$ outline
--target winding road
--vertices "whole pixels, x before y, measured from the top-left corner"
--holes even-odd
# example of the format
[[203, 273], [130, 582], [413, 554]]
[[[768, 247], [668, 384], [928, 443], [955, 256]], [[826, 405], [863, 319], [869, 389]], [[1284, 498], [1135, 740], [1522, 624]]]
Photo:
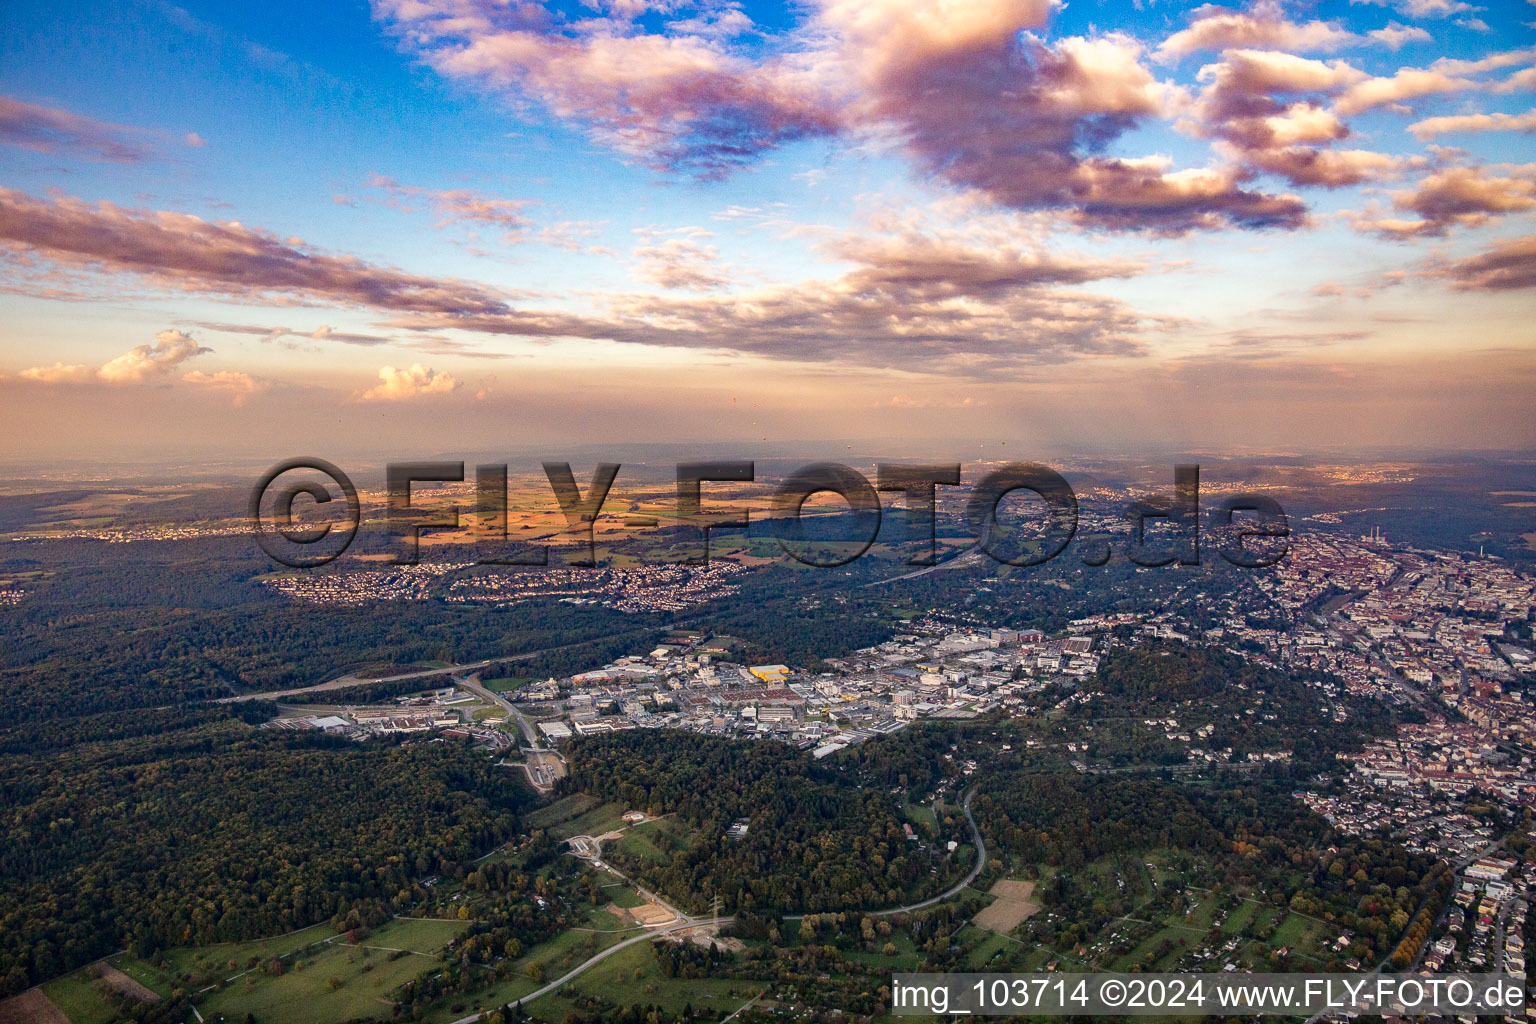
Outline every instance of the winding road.
[[[713, 918], [683, 917], [676, 923], [643, 933], [609, 947], [597, 953], [559, 978], [528, 994], [509, 1003], [518, 1005], [528, 1003], [559, 989], [605, 959], [630, 946], [653, 939], [657, 936], [712, 924]], [[981, 834], [974, 820], [970, 807], [974, 788], [962, 800], [961, 807], [971, 832], [977, 851], [976, 862], [965, 878], [941, 894], [922, 901], [890, 909], [865, 912], [871, 916], [891, 916], [921, 909], [953, 898], [966, 888], [980, 875], [986, 864], [986, 851]], [[484, 1011], [478, 1011], [452, 1022], [454, 1024], [474, 1024]], [[805, 914], [785, 915], [785, 920], [801, 920]], [[735, 919], [723, 916], [718, 922], [722, 925], [729, 924]], [[602, 867], [614, 872], [611, 866], [599, 862]]]

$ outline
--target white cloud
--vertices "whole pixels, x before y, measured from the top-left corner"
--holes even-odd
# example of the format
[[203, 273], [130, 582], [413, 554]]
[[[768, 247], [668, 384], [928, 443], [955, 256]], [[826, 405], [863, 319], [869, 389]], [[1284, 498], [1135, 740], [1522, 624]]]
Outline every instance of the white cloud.
[[1395, 51], [1408, 42], [1430, 42], [1434, 37], [1424, 28], [1416, 26], [1405, 26], [1393, 21], [1386, 27], [1369, 31], [1367, 37]]
[[199, 345], [190, 335], [178, 330], [169, 329], [158, 333], [156, 343], [138, 346], [113, 359], [98, 369], [85, 364], [66, 364], [60, 361], [51, 366], [37, 366], [20, 371], [19, 377], [44, 383], [82, 383], [98, 380], [113, 384], [139, 383], [165, 377], [186, 360], [213, 350]]
[[1458, 0], [1354, 0], [1381, 6], [1390, 7], [1405, 16], [1415, 18], [1439, 18], [1483, 9]]
[[447, 372], [438, 372], [417, 362], [405, 370], [386, 365], [378, 371], [381, 384], [361, 394], [360, 401], [392, 401], [405, 400], [426, 396], [450, 394], [460, 387], [460, 382]]
[[37, 366], [20, 371], [19, 377], [45, 383], [78, 383], [92, 379], [96, 372], [89, 366], [82, 364], [66, 364], [59, 362], [51, 366]]
[[200, 346], [188, 335], [178, 330], [170, 329], [158, 333], [155, 345], [141, 345], [108, 362], [98, 372], [101, 379], [111, 383], [139, 382], [165, 375], [187, 359], [212, 350]]

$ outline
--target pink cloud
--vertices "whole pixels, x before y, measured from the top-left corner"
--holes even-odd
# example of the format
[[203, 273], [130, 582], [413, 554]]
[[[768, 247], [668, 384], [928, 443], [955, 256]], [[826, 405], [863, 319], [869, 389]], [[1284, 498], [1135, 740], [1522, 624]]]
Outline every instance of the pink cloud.
[[138, 129], [99, 121], [67, 111], [39, 106], [7, 97], [0, 97], [0, 142], [39, 152], [52, 154], [71, 153], [91, 160], [126, 164], [141, 162], [153, 156], [146, 133]]
[[1424, 28], [1417, 26], [1403, 26], [1394, 22], [1385, 27], [1369, 31], [1366, 35], [1371, 39], [1393, 50], [1397, 50], [1408, 42], [1430, 42], [1434, 37]]
[[416, 186], [401, 185], [392, 179], [381, 175], [374, 175], [368, 182], [369, 187], [382, 190], [399, 199], [422, 198], [440, 219], [439, 226], [454, 223], [479, 223], [503, 229], [509, 237], [519, 236], [532, 227], [534, 222], [521, 212], [534, 203], [530, 200], [512, 200], [490, 197], [471, 190], [434, 190]]
[[1458, 260], [1443, 262], [1428, 272], [1429, 276], [1439, 277], [1449, 281], [1454, 289], [1464, 291], [1501, 291], [1536, 287], [1536, 235], [1528, 235], [1495, 243], [1479, 255]]
[[1328, 97], [1365, 79], [1364, 73], [1341, 61], [1326, 62], [1268, 51], [1240, 50], [1226, 52], [1220, 62], [1202, 68], [1198, 76], [1207, 83], [1184, 126], [1199, 136], [1221, 140], [1217, 147], [1248, 174], [1265, 173], [1280, 176], [1295, 185], [1331, 188], [1360, 184], [1396, 173], [1404, 164], [1400, 158], [1362, 149], [1336, 150], [1325, 147], [1350, 135], [1349, 127], [1325, 104]]
[[1373, 108], [1430, 95], [1468, 90], [1478, 87], [1476, 82], [1434, 70], [1403, 68], [1390, 77], [1370, 78], [1351, 87], [1340, 96], [1336, 108], [1341, 114], [1352, 115]]
[[1536, 109], [1522, 114], [1514, 115], [1503, 113], [1460, 115], [1427, 118], [1410, 125], [1408, 130], [1417, 138], [1421, 140], [1441, 134], [1462, 132], [1517, 131], [1529, 133], [1536, 130]]
[[[1305, 221], [1305, 208], [1296, 197], [1268, 195], [1241, 187], [1240, 175], [1210, 168], [1176, 172], [1145, 159], [1100, 156], [1104, 147], [1145, 119], [1167, 116], [1181, 91], [1158, 80], [1143, 64], [1143, 44], [1123, 34], [1070, 37], [1046, 43], [1029, 33], [1048, 23], [1054, 0], [821, 0], [799, 28], [765, 38], [762, 46], [731, 48], [727, 34], [700, 34], [681, 4], [648, 10], [643, 23], [630, 8], [604, 7], [602, 16], [579, 20], [533, 3], [493, 8], [468, 0], [375, 0], [375, 15], [439, 73], [536, 105], [582, 128], [601, 143], [659, 169], [711, 177], [727, 173], [790, 141], [818, 137], [865, 137], [900, 147], [923, 173], [956, 187], [978, 190], [996, 203], [1020, 209], [1057, 209], [1083, 224], [1173, 234], [1198, 228], [1296, 226]], [[1320, 41], [1334, 32], [1326, 28], [1301, 30]]]
[[[711, 245], [703, 244], [693, 237], [657, 237], [651, 232], [642, 232], [650, 244], [635, 247], [632, 254], [636, 261], [634, 272], [637, 277], [660, 285], [665, 288], [699, 291], [717, 290], [731, 283], [731, 277], [720, 263], [717, 249]], [[708, 232], [695, 232], [699, 236], [707, 236]]]
[[449, 279], [440, 280], [371, 265], [353, 257], [328, 255], [291, 238], [286, 239], [230, 221], [210, 222], [189, 214], [123, 208], [107, 202], [92, 204], [70, 197], [43, 199], [0, 187], [0, 244], [14, 253], [41, 258], [60, 266], [135, 274], [156, 285], [271, 302], [281, 298], [335, 302], [388, 309], [453, 313], [509, 313], [503, 299], [483, 287]]
[[1236, 48], [1305, 51], [1328, 51], [1358, 40], [1355, 35], [1331, 22], [1312, 21], [1299, 24], [1284, 18], [1279, 4], [1261, 2], [1244, 12], [1207, 4], [1191, 12], [1191, 26], [1170, 36], [1157, 49], [1158, 60], [1170, 62], [1197, 51], [1217, 51]]
[[1397, 218], [1366, 214], [1356, 218], [1355, 227], [1393, 238], [1443, 235], [1452, 226], [1480, 226], [1502, 215], [1536, 209], [1536, 164], [1497, 168], [1471, 167], [1450, 167], [1427, 176], [1413, 189], [1393, 193], [1393, 207], [1404, 214], [1417, 214], [1417, 219]]
[[1283, 177], [1294, 184], [1336, 188], [1380, 179], [1401, 169], [1403, 162], [1400, 158], [1368, 150], [1335, 150], [1298, 146], [1255, 149], [1243, 152], [1243, 159], [1251, 166]]

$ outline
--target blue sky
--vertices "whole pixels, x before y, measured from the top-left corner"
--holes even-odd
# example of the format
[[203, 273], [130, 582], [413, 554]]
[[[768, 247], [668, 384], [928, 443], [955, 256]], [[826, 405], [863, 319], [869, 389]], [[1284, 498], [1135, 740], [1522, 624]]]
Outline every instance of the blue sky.
[[802, 5], [612, 1], [604, 6], [381, 0], [347, 5], [10, 4], [0, 50], [0, 241], [5, 247], [0, 396], [22, 448], [172, 450], [221, 440], [257, 452], [295, 437], [413, 439], [437, 449], [515, 432], [532, 440], [988, 436], [1044, 446], [1128, 444], [1530, 446], [1535, 178], [1536, 5], [1438, 0], [1228, 5], [1050, 3], [1046, 0], [830, 0]]

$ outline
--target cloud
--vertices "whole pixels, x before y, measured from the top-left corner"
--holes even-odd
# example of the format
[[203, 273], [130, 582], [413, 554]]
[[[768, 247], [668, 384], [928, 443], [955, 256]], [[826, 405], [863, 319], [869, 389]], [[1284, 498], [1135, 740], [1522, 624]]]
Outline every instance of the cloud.
[[[406, 48], [447, 77], [472, 81], [511, 98], [537, 104], [563, 119], [583, 126], [597, 141], [657, 168], [710, 178], [720, 176], [789, 141], [834, 134], [839, 124], [836, 105], [820, 94], [815, 76], [792, 56], [770, 53], [758, 60], [730, 52], [716, 27], [676, 16], [675, 5], [661, 5], [645, 12], [664, 25], [666, 31], [648, 32], [632, 20], [636, 12], [610, 9], [608, 17], [570, 19], [538, 4], [486, 5], [470, 0], [374, 0], [374, 16], [388, 25]], [[743, 15], [728, 21], [737, 35], [748, 27]]]
[[1459, 132], [1514, 131], [1528, 132], [1536, 131], [1536, 110], [1517, 115], [1502, 113], [1463, 115], [1433, 117], [1419, 121], [1409, 126], [1408, 130], [1417, 138], [1422, 140], [1442, 134]]
[[1500, 165], [1497, 170], [1483, 167], [1452, 167], [1435, 172], [1421, 180], [1416, 188], [1393, 193], [1393, 205], [1399, 212], [1418, 214], [1418, 219], [1391, 218], [1368, 213], [1355, 219], [1356, 228], [1393, 238], [1444, 235], [1451, 226], [1478, 226], [1489, 222], [1499, 215], [1522, 212], [1536, 208], [1536, 164]]
[[1518, 64], [1536, 62], [1536, 47], [1526, 47], [1520, 49], [1496, 52], [1478, 59], [1438, 58], [1431, 66], [1431, 70], [1455, 75], [1470, 74], [1478, 74]]
[[1429, 95], [1477, 88], [1476, 82], [1439, 71], [1409, 68], [1402, 68], [1390, 77], [1370, 78], [1351, 87], [1339, 98], [1335, 108], [1342, 114], [1353, 115], [1372, 108]]
[[234, 406], [242, 406], [246, 398], [250, 395], [266, 389], [267, 383], [256, 379], [245, 373], [229, 371], [218, 371], [211, 374], [200, 371], [190, 371], [182, 376], [183, 382], [231, 392]]
[[1404, 165], [1400, 158], [1368, 150], [1330, 150], [1299, 146], [1248, 150], [1242, 157], [1251, 166], [1283, 177], [1294, 184], [1335, 188], [1376, 180], [1395, 173]]
[[20, 377], [37, 382], [79, 384], [99, 381], [114, 385], [150, 382], [167, 378], [185, 361], [213, 350], [199, 345], [191, 336], [179, 330], [167, 329], [157, 334], [155, 343], [137, 346], [109, 361], [98, 369], [85, 364], [66, 364], [59, 362], [51, 366], [30, 367], [19, 372]]
[[1536, 67], [1522, 69], [1503, 82], [1492, 87], [1493, 92], [1503, 94], [1521, 91], [1536, 91]]
[[895, 25], [880, 23], [877, 36], [859, 46], [868, 120], [890, 125], [919, 167], [947, 184], [978, 190], [997, 204], [1021, 210], [1056, 210], [1085, 226], [1173, 235], [1193, 230], [1226, 227], [1296, 227], [1305, 221], [1305, 207], [1296, 197], [1268, 195], [1241, 188], [1237, 172], [1218, 168], [1173, 169], [1165, 159], [1108, 157], [1097, 153], [1145, 118], [1166, 115], [1179, 97], [1176, 90], [1158, 81], [1141, 62], [1142, 44], [1127, 36], [1069, 37], [1049, 46], [1029, 35], [1018, 37], [1005, 20], [983, 35], [923, 45], [921, 35], [896, 30], [903, 19], [894, 13]]
[[[734, 47], [727, 36], [699, 34], [679, 3], [647, 7], [643, 18], [628, 7], [605, 7], [600, 16], [578, 20], [535, 3], [487, 6], [473, 0], [374, 0], [375, 15], [440, 74], [541, 106], [610, 148], [666, 172], [717, 178], [755, 162], [774, 147], [814, 137], [857, 139], [898, 147], [927, 176], [1019, 210], [1059, 210], [1085, 226], [1176, 234], [1200, 228], [1299, 226], [1306, 209], [1297, 197], [1261, 194], [1242, 187], [1239, 175], [1216, 167], [1175, 170], [1156, 158], [1103, 156], [1106, 147], [1145, 119], [1165, 116], [1180, 99], [1181, 89], [1157, 80], [1142, 63], [1144, 45], [1127, 34], [1108, 33], [1043, 41], [1031, 33], [1047, 24], [1056, 0], [819, 0], [801, 25]], [[1326, 26], [1297, 30], [1320, 42], [1337, 34]]]
[[634, 272], [637, 277], [660, 285], [664, 288], [703, 291], [720, 289], [731, 283], [732, 278], [720, 264], [717, 249], [688, 237], [653, 238], [651, 244], [635, 247], [632, 254], [636, 261]]
[[186, 134], [183, 138], [184, 145], [190, 148], [202, 148], [207, 146], [207, 141], [196, 132], [192, 132]]
[[93, 379], [96, 375], [95, 369], [85, 364], [66, 364], [59, 362], [51, 366], [41, 366], [24, 369], [19, 372], [19, 377], [44, 383], [82, 383]]
[[[1146, 351], [1143, 335], [1168, 328], [1172, 321], [1142, 314], [1118, 300], [1077, 290], [1077, 284], [1141, 274], [1148, 268], [1137, 262], [1071, 256], [1022, 241], [1021, 216], [975, 217], [962, 228], [919, 223], [921, 218], [904, 211], [899, 222], [885, 223], [874, 233], [841, 235], [819, 243], [823, 256], [854, 265], [838, 276], [717, 296], [636, 294], [610, 297], [601, 336], [613, 341], [746, 354], [771, 359], [945, 373], [962, 377], [1017, 376], [1032, 367], [1107, 356], [1139, 356]], [[522, 322], [478, 317], [471, 328], [490, 334], [521, 335]], [[437, 328], [437, 317], [396, 325]]]
[[1462, 291], [1501, 291], [1536, 287], [1536, 234], [1497, 242], [1479, 255], [1458, 260], [1442, 262], [1425, 274], [1447, 280], [1454, 289]]
[[1220, 61], [1202, 68], [1197, 77], [1206, 84], [1183, 127], [1199, 136], [1219, 140], [1218, 149], [1248, 174], [1269, 173], [1301, 186], [1336, 188], [1374, 180], [1396, 173], [1404, 163], [1400, 158], [1363, 149], [1335, 150], [1324, 147], [1349, 136], [1349, 127], [1324, 103], [1328, 97], [1366, 78], [1364, 73], [1342, 61], [1322, 61], [1269, 51], [1235, 50], [1226, 52]]
[[395, 340], [387, 336], [336, 331], [327, 324], [309, 331], [294, 330], [284, 326], [270, 327], [254, 325], [207, 321], [195, 322], [197, 327], [218, 332], [260, 336], [263, 342], [275, 341], [288, 337], [337, 342], [343, 344], [359, 346], [373, 346], [390, 343]]
[[231, 221], [210, 222], [189, 214], [121, 208], [109, 202], [92, 204], [68, 196], [47, 200], [0, 187], [0, 248], [39, 256], [61, 266], [134, 274], [160, 287], [233, 296], [252, 301], [321, 301], [396, 310], [478, 314], [511, 312], [502, 298], [485, 288], [452, 279], [436, 279], [369, 264], [354, 257], [326, 255], [295, 238], [284, 238]]
[[380, 384], [360, 395], [359, 401], [398, 401], [452, 393], [461, 386], [460, 382], [447, 372], [437, 372], [418, 363], [406, 369], [384, 366], [379, 371]]
[[1167, 38], [1156, 50], [1157, 60], [1170, 63], [1197, 50], [1217, 51], [1236, 48], [1306, 51], [1329, 51], [1358, 40], [1354, 34], [1330, 22], [1314, 21], [1298, 24], [1284, 18], [1279, 5], [1274, 3], [1258, 3], [1246, 11], [1237, 11], [1207, 3], [1191, 12], [1191, 26]]
[[1394, 22], [1385, 27], [1373, 30], [1365, 33], [1370, 39], [1395, 50], [1410, 42], [1432, 42], [1434, 37], [1425, 29], [1418, 26], [1403, 26]]
[[188, 335], [178, 330], [172, 329], [158, 332], [156, 344], [142, 345], [128, 351], [102, 366], [98, 373], [101, 379], [110, 383], [123, 383], [140, 382], [165, 376], [186, 360], [212, 350], [201, 346]]
[[1441, 18], [1460, 13], [1483, 9], [1458, 0], [1351, 0], [1356, 3], [1365, 3], [1392, 8], [1403, 16], [1415, 18]]
[[534, 222], [520, 213], [524, 208], [534, 204], [529, 200], [510, 200], [491, 197], [469, 190], [434, 190], [416, 186], [401, 185], [392, 179], [381, 175], [374, 175], [368, 182], [369, 187], [382, 190], [401, 200], [423, 198], [439, 219], [439, 227], [454, 223], [478, 223], [500, 228], [510, 237], [518, 237], [533, 226]]
[[0, 97], [0, 142], [43, 153], [77, 155], [89, 160], [127, 164], [143, 162], [152, 156], [152, 149], [147, 143], [146, 133], [130, 127], [98, 121], [67, 111], [39, 106], [7, 97]]
[[1201, 97], [1206, 116], [1215, 120], [1273, 112], [1278, 106], [1273, 98], [1276, 94], [1329, 94], [1361, 82], [1369, 76], [1342, 60], [1323, 61], [1270, 51], [1234, 50], [1223, 54], [1219, 62], [1201, 68], [1197, 77], [1208, 84]]

